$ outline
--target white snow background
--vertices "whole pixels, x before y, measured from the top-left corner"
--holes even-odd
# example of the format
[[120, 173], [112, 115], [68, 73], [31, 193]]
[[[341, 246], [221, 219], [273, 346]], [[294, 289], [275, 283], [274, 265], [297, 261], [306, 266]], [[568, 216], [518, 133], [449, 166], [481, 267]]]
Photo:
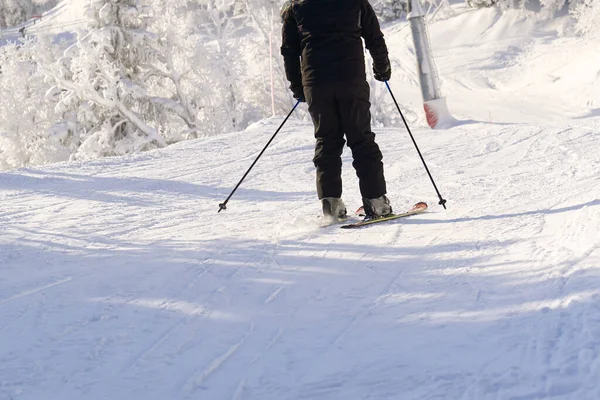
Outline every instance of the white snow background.
[[[559, 36], [556, 26], [541, 25], [512, 13], [456, 7], [456, 13], [431, 25], [431, 38], [450, 111], [462, 122], [451, 130], [433, 131], [418, 124], [412, 130], [449, 209], [443, 210], [405, 129], [375, 128], [383, 152], [390, 199], [398, 212], [421, 200], [430, 203], [429, 213], [360, 230], [344, 231], [335, 226], [320, 228], [314, 181], [312, 124], [291, 118], [222, 213], [216, 211], [282, 121], [283, 115], [256, 123], [243, 132], [179, 143], [163, 149], [130, 156], [21, 169], [0, 174], [0, 399], [38, 400], [61, 399], [150, 399], [255, 400], [307, 399], [600, 400], [600, 47], [597, 40]], [[421, 113], [410, 34], [405, 22], [385, 27], [385, 33], [394, 62], [391, 86], [402, 103]], [[349, 151], [344, 152], [344, 199], [352, 210], [361, 203]], [[54, 13], [65, 23], [72, 2], [62, 2]]]

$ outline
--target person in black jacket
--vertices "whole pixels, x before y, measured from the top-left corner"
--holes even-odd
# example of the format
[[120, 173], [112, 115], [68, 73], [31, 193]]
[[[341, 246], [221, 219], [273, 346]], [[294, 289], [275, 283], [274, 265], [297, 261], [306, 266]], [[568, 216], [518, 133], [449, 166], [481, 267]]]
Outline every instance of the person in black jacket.
[[315, 128], [316, 147], [313, 161], [317, 170], [317, 194], [322, 203], [324, 215], [339, 218], [346, 217], [346, 208], [342, 200], [341, 156], [345, 142], [344, 134], [353, 156], [353, 165], [357, 174], [365, 212], [369, 219], [392, 214], [392, 209], [387, 196], [381, 152], [375, 140], [375, 135], [371, 130], [370, 89], [366, 79], [365, 63], [362, 37], [373, 59], [374, 77], [380, 81], [388, 81], [392, 75], [387, 49], [378, 20], [368, 0], [292, 0], [286, 2], [280, 11], [283, 23], [281, 53], [284, 59], [286, 75], [295, 99], [306, 102]]

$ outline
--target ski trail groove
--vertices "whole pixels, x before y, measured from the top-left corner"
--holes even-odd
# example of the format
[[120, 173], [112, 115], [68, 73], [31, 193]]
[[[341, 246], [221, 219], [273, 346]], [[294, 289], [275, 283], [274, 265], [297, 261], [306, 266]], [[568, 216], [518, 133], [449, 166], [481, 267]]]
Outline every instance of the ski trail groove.
[[279, 294], [284, 288], [283, 284], [282, 286], [280, 286], [276, 289], [265, 299], [264, 304], [268, 304], [272, 302]]
[[232, 398], [232, 400], [242, 400], [243, 398], [243, 393], [245, 389], [246, 384], [246, 380], [244, 379], [242, 379], [239, 383], [235, 392]]
[[[141, 350], [124, 365], [121, 369], [121, 373], [122, 373], [133, 367], [148, 354], [161, 345], [170, 335], [175, 333], [189, 321], [192, 317], [182, 317], [166, 329], [153, 340], [150, 345]], [[211, 301], [213, 297], [222, 292], [223, 287], [219, 287], [209, 295], [209, 297], [200, 305], [194, 310], [193, 315], [196, 316], [204, 316], [206, 313], [207, 303]]]
[[0, 306], [8, 303], [12, 301], [32, 295], [43, 291], [47, 289], [55, 287], [71, 281], [74, 278], [69, 277], [62, 280], [49, 284], [39, 287], [24, 291], [5, 300], [0, 300]]
[[[136, 366], [138, 362], [164, 342], [165, 339], [172, 333], [174, 333], [186, 323], [191, 317], [183, 317], [171, 325], [155, 338], [149, 345], [137, 352], [135, 356], [131, 357], [129, 361], [125, 363], [123, 367], [120, 369], [120, 373], [123, 373], [131, 368]], [[198, 280], [208, 272], [209, 268], [207, 265], [213, 258], [207, 258], [202, 261], [203, 268], [187, 285], [186, 290], [192, 289]], [[200, 315], [204, 312], [206, 307], [205, 304], [213, 298], [217, 294], [219, 289], [217, 289], [206, 298], [194, 311], [194, 316]], [[221, 248], [217, 254], [221, 254], [223, 248]]]
[[[245, 270], [251, 267], [255, 263], [262, 265], [271, 265], [274, 250], [269, 251], [267, 256], [262, 255], [266, 252], [267, 246], [263, 246], [261, 251], [257, 252], [255, 257], [246, 262], [224, 277], [224, 280], [220, 286], [214, 290], [210, 296], [203, 301], [201, 305], [197, 307], [193, 313], [195, 317], [201, 317], [200, 320], [190, 317], [180, 321], [177, 324], [175, 332], [184, 326], [189, 326], [189, 332], [186, 339], [182, 340], [176, 347], [175, 353], [180, 354], [184, 353], [187, 347], [194, 343], [198, 330], [201, 329], [203, 320], [211, 316], [217, 297], [226, 293], [228, 288], [235, 284], [235, 278]], [[270, 260], [265, 263], [259, 263], [258, 260]]]
[[[392, 289], [404, 272], [405, 269], [399, 268], [398, 272], [392, 277], [388, 283], [372, 302], [369, 304], [365, 310], [355, 315], [352, 319], [333, 339], [330, 343], [331, 347], [337, 345], [354, 326], [362, 319], [369, 314], [379, 305], [380, 299]], [[385, 242], [388, 246], [393, 244], [401, 237], [403, 230], [399, 227], [396, 232], [391, 232], [390, 234], [391, 238]], [[427, 245], [431, 244], [440, 235], [438, 235], [428, 241]]]
[[[287, 285], [279, 285], [266, 297], [263, 303], [265, 305], [269, 304], [276, 299], [279, 294], [285, 289]], [[329, 251], [329, 246], [336, 240], [334, 239], [327, 241], [327, 246], [325, 250], [322, 250], [322, 254], [320, 258], [323, 259], [326, 257]], [[290, 275], [290, 279], [294, 277], [300, 267], [296, 265], [291, 271]], [[270, 266], [273, 262], [277, 263], [275, 259], [274, 249], [270, 258]], [[312, 238], [316, 236], [316, 233], [311, 233], [306, 235], [306, 238]], [[319, 250], [312, 252], [310, 258], [316, 258], [316, 254], [320, 251]]]
[[[255, 364], [262, 359], [267, 352], [279, 341], [283, 334], [284, 329], [281, 327], [279, 327], [278, 331], [266, 346], [264, 350], [260, 353], [255, 356], [246, 367], [246, 370], [248, 370]], [[247, 378], [247, 374], [245, 374], [238, 384], [235, 392], [231, 400], [242, 400]]]
[[212, 361], [209, 366], [204, 369], [199, 375], [193, 374], [192, 375], [183, 386], [183, 390], [188, 394], [190, 394], [199, 387], [215, 372], [243, 345], [254, 330], [255, 326], [253, 322], [247, 333], [241, 340], [230, 347], [227, 352]]
[[331, 342], [331, 346], [335, 346], [360, 320], [373, 311], [374, 308], [378, 306], [379, 300], [384, 294], [388, 293], [395, 283], [400, 277], [404, 271], [401, 267], [398, 272], [390, 281], [379, 294], [375, 300], [368, 305], [366, 310], [355, 315], [353, 319], [341, 330]]

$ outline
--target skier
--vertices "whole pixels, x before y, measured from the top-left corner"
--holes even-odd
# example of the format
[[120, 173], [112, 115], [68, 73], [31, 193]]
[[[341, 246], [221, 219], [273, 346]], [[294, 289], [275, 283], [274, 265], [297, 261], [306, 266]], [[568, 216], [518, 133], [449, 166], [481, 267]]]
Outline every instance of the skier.
[[284, 59], [285, 70], [294, 98], [302, 102], [306, 101], [313, 122], [316, 141], [315, 154], [313, 160], [316, 170], [317, 194], [322, 203], [324, 216], [339, 218], [346, 218], [346, 208], [342, 199], [341, 156], [345, 142], [344, 133], [353, 157], [353, 165], [357, 174], [365, 212], [367, 218], [378, 218], [392, 213], [392, 208], [387, 197], [381, 151], [375, 141], [375, 135], [371, 130], [370, 89], [366, 79], [364, 53], [361, 37], [365, 39], [365, 44], [373, 59], [374, 78], [380, 81], [388, 81], [392, 75], [387, 49], [378, 20], [368, 0], [289, 0], [282, 6], [281, 15], [283, 23], [281, 53]]

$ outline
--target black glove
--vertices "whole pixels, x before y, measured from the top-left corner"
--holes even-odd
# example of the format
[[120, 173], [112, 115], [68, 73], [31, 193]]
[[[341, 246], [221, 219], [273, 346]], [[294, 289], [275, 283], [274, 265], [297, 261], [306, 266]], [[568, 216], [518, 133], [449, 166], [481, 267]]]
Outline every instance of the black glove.
[[384, 82], [387, 81], [391, 78], [391, 66], [389, 62], [389, 61], [381, 67], [377, 68], [379, 67], [374, 66], [373, 69], [374, 73], [374, 77], [376, 80]]
[[305, 102], [305, 98], [303, 88], [302, 86], [298, 86], [291, 89], [293, 94], [293, 97], [297, 100], [301, 102]]

